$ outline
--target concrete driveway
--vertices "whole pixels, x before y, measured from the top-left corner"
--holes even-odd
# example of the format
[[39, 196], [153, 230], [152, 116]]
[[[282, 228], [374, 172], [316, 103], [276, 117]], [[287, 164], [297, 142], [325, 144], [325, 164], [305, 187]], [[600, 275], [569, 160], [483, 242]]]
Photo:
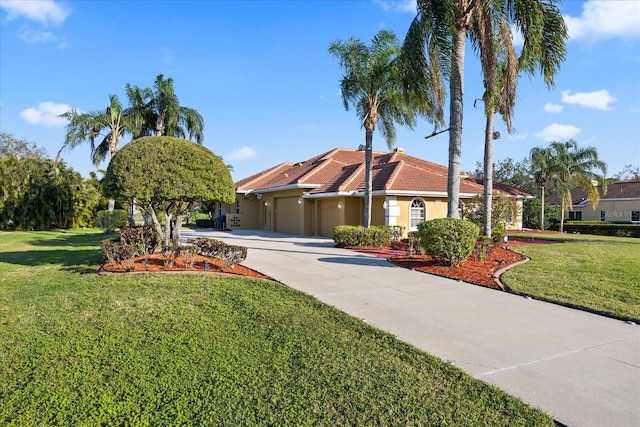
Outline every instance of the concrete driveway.
[[256, 231], [221, 232], [200, 230], [184, 230], [183, 237], [211, 237], [248, 248], [248, 256], [243, 264], [354, 316], [419, 348], [454, 364], [475, 377], [499, 387], [548, 413], [558, 422], [568, 426], [640, 426], [640, 326], [584, 312], [397, 267], [380, 258], [333, 247], [332, 239]]

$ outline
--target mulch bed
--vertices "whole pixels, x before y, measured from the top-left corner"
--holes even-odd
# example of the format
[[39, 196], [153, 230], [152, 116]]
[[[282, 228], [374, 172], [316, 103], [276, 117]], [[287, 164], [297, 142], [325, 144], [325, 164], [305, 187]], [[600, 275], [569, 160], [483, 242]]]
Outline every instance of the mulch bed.
[[270, 279], [269, 277], [249, 268], [239, 265], [224, 267], [221, 260], [214, 258], [197, 255], [193, 266], [187, 266], [181, 256], [177, 257], [173, 266], [166, 266], [161, 253], [156, 253], [136, 257], [128, 266], [124, 263], [116, 263], [104, 264], [98, 272], [102, 274], [118, 273], [133, 274], [154, 273], [195, 274], [193, 273], [224, 275], [241, 276], [265, 279]]
[[497, 247], [492, 249], [491, 253], [481, 260], [470, 258], [464, 261], [461, 265], [454, 267], [440, 265], [434, 258], [425, 255], [403, 256], [396, 256], [389, 258], [390, 262], [396, 265], [418, 271], [445, 277], [483, 286], [495, 289], [502, 289], [494, 279], [496, 271], [502, 268], [525, 260], [526, 256], [501, 247]]

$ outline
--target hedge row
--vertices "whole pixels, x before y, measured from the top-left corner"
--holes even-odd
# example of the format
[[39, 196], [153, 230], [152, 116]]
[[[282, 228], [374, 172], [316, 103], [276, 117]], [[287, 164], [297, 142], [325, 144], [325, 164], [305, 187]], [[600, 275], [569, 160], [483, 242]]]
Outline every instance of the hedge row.
[[[622, 237], [633, 237], [640, 238], [640, 224], [622, 224], [602, 222], [596, 223], [574, 223], [568, 222], [564, 224], [564, 231], [568, 233], [573, 233], [599, 235]], [[559, 229], [559, 225], [552, 228], [558, 231]]]
[[232, 266], [238, 264], [246, 259], [247, 253], [247, 248], [242, 246], [230, 245], [215, 239], [197, 238], [195, 239], [190, 239], [188, 242], [198, 248], [198, 253], [205, 256], [209, 256], [223, 261], [224, 266]]
[[369, 228], [362, 226], [339, 225], [333, 228], [333, 239], [338, 247], [386, 246], [391, 244], [393, 238], [393, 234], [390, 227], [382, 226], [373, 226]]

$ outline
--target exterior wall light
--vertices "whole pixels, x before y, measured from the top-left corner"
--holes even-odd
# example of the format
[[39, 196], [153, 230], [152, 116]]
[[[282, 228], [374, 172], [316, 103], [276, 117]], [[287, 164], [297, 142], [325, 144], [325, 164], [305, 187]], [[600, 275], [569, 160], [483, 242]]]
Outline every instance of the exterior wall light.
[[341, 201], [339, 201], [337, 205], [338, 209], [342, 209], [344, 205], [345, 204]]
[[297, 201], [299, 203], [297, 204], [302, 204], [304, 199], [302, 198], [304, 197], [300, 196]]
[[265, 207], [269, 206], [269, 201], [267, 200], [264, 201], [264, 205]]

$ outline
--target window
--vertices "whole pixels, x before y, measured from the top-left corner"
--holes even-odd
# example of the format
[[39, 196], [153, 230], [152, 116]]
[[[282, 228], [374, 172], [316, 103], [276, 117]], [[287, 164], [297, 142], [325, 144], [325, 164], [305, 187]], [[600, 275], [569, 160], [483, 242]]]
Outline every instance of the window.
[[640, 222], [640, 211], [631, 211], [631, 222]]
[[425, 206], [423, 201], [418, 199], [413, 199], [410, 206], [409, 230], [413, 231], [417, 230], [417, 225], [425, 220]]
[[568, 214], [569, 214], [568, 219], [571, 220], [582, 220], [582, 212], [580, 211], [569, 211]]
[[600, 221], [605, 221], [606, 219], [606, 212], [605, 210], [601, 210], [600, 213]]
[[240, 206], [240, 200], [237, 200], [235, 206], [235, 212], [236, 214], [240, 214], [241, 213]]

